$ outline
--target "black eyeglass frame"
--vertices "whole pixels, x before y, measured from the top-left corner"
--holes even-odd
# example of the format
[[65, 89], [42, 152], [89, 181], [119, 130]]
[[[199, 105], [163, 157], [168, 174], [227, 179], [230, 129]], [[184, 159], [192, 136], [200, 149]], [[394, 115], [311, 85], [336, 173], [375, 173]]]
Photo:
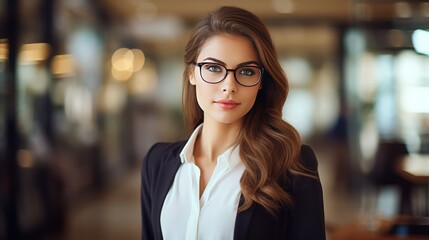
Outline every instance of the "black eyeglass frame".
[[[255, 84], [251, 85], [245, 85], [243, 84], [239, 81], [238, 80], [236, 76], [237, 70], [246, 66], [241, 66], [237, 68], [233, 69], [229, 69], [222, 65], [217, 63], [209, 62], [202, 62], [198, 63], [193, 63], [194, 65], [199, 67], [200, 71], [200, 76], [203, 81], [210, 84], [216, 84], [223, 81], [227, 76], [229, 71], [234, 73], [234, 79], [241, 85], [245, 87], [252, 87], [257, 85], [261, 80], [265, 69], [258, 66], [247, 66], [248, 67], [257, 68], [260, 72], [260, 76], [258, 80]], [[216, 82], [209, 82], [204, 79], [202, 75], [202, 66], [206, 65], [204, 64], [212, 64], [217, 65], [224, 68], [226, 70], [225, 75], [222, 79]]]

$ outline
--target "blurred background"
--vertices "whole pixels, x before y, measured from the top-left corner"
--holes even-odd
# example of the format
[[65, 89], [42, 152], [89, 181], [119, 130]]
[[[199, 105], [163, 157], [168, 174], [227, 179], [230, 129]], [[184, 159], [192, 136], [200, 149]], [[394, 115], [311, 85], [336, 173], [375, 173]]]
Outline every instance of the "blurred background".
[[[319, 159], [319, 170], [324, 191], [327, 232], [328, 239], [384, 239], [385, 234], [405, 236], [414, 235], [410, 224], [403, 224], [404, 219], [427, 219], [429, 215], [429, 53], [429, 1], [363, 0], [272, 0], [268, 1], [238, 0], [200, 1], [144, 0], [0, 0], [0, 239], [140, 239], [140, 188], [139, 169], [142, 158], [152, 144], [159, 141], [174, 141], [185, 138], [181, 109], [181, 87], [183, 64], [183, 50], [191, 29], [200, 18], [222, 5], [232, 5], [246, 8], [260, 17], [268, 26], [291, 86], [290, 94], [284, 108], [284, 118], [298, 129], [304, 141], [313, 147]], [[373, 238], [364, 238], [368, 232]]]

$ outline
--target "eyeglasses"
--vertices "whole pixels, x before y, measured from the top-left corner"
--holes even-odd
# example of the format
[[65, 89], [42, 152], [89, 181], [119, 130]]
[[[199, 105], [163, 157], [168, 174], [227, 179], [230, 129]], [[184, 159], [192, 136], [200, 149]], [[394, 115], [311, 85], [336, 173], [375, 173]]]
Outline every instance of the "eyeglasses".
[[203, 80], [204, 81], [211, 84], [215, 84], [220, 82], [224, 80], [229, 72], [234, 72], [235, 79], [239, 84], [243, 86], [250, 87], [254, 86], [258, 84], [264, 71], [264, 68], [260, 68], [255, 66], [244, 66], [234, 69], [228, 69], [224, 66], [216, 63], [208, 62], [202, 62], [198, 63], [193, 63], [200, 68], [200, 75]]

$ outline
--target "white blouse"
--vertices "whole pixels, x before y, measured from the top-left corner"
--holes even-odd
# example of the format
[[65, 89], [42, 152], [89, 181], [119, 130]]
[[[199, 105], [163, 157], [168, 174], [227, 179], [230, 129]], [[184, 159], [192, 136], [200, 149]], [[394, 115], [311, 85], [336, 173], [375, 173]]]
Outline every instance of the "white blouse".
[[173, 183], [167, 195], [162, 208], [160, 221], [163, 238], [167, 240], [177, 239], [178, 240], [210, 240], [233, 239], [236, 215], [241, 193], [240, 188], [240, 179], [244, 171], [244, 166], [239, 156], [239, 146], [233, 147], [218, 156], [216, 165], [212, 175], [200, 199], [199, 197], [200, 170], [195, 164], [195, 160], [193, 156], [193, 152], [195, 141], [202, 128], [201, 124], [193, 133], [180, 154], [180, 158], [182, 163], [177, 172]]

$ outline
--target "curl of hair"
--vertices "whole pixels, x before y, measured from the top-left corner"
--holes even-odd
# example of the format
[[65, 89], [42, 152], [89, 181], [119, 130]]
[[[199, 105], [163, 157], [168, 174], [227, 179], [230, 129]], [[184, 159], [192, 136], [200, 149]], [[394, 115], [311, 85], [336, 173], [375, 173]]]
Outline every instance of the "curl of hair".
[[270, 213], [274, 215], [281, 207], [293, 205], [292, 197], [285, 187], [287, 183], [289, 174], [299, 174], [308, 175], [300, 162], [300, 153], [301, 141], [298, 132], [289, 124], [282, 119], [282, 109], [287, 97], [289, 88], [287, 79], [280, 65], [269, 33], [266, 27], [258, 17], [249, 11], [235, 7], [223, 7], [211, 13], [197, 24], [185, 48], [184, 60], [186, 65], [183, 77], [183, 94], [182, 98], [185, 121], [192, 130], [203, 122], [203, 113], [197, 102], [195, 87], [189, 83], [189, 77], [193, 72], [195, 68], [193, 64], [196, 60], [205, 41], [214, 35], [225, 34], [245, 36], [253, 45], [258, 56], [260, 63], [265, 69], [262, 81], [262, 87], [259, 91], [254, 105], [245, 117], [243, 127], [237, 140], [240, 144], [240, 156], [245, 166], [245, 170], [240, 181], [241, 191], [244, 199], [239, 208], [239, 212], [247, 209], [254, 203], [260, 204]]

